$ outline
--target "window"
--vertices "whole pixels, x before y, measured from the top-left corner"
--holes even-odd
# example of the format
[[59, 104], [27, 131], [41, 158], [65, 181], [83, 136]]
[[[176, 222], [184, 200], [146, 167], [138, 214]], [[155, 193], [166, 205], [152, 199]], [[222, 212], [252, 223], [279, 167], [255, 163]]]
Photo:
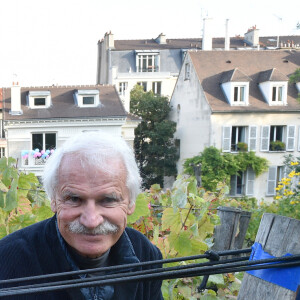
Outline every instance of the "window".
[[152, 82], [152, 89], [153, 93], [157, 95], [161, 95], [161, 84], [163, 83], [159, 82]]
[[[234, 81], [228, 80], [228, 76], [227, 71], [225, 78], [223, 78], [224, 82], [220, 84], [223, 93], [227, 102], [232, 106], [245, 106], [249, 105], [249, 81], [239, 82], [241, 81]], [[246, 77], [245, 80], [247, 79]]]
[[82, 97], [83, 105], [93, 105], [95, 100], [94, 96], [84, 96]]
[[51, 150], [56, 148], [56, 133], [33, 133], [32, 136], [32, 148], [33, 150], [38, 149], [41, 151], [42, 150]]
[[285, 151], [284, 134], [284, 126], [271, 126], [270, 129], [270, 151]]
[[128, 85], [128, 83], [126, 82], [120, 82], [119, 85], [119, 95], [124, 96], [125, 96], [125, 93], [127, 89]]
[[95, 107], [99, 105], [100, 104], [99, 95], [99, 90], [76, 90], [74, 94], [75, 103], [80, 107]]
[[4, 147], [0, 147], [0, 158], [4, 157], [5, 155], [5, 148]]
[[142, 86], [144, 91], [146, 92], [147, 90], [147, 82], [137, 82], [138, 85]]
[[261, 131], [261, 151], [294, 151], [295, 145], [296, 126], [292, 125], [284, 126], [274, 125], [276, 126], [262, 126]]
[[234, 89], [234, 102], [244, 102], [245, 100], [245, 86], [235, 86]]
[[156, 54], [138, 54], [137, 57], [137, 72], [158, 72], [159, 70], [159, 57], [158, 53], [154, 53]]
[[257, 127], [255, 126], [223, 126], [222, 144], [222, 148], [223, 152], [227, 152], [246, 151], [256, 151], [257, 135]]
[[37, 106], [45, 106], [46, 104], [46, 98], [42, 97], [44, 98], [34, 98], [34, 105]]
[[27, 96], [27, 102], [28, 106], [32, 109], [37, 109], [46, 108], [50, 107], [51, 103], [51, 96], [50, 91], [29, 91], [28, 95]]
[[231, 176], [230, 183], [230, 195], [232, 196], [243, 195], [244, 193], [244, 172], [239, 171], [236, 175]]
[[189, 80], [190, 78], [190, 65], [191, 64], [187, 63], [185, 65], [185, 80]]
[[252, 196], [254, 195], [254, 187], [255, 173], [252, 168], [248, 168], [245, 172], [240, 171], [235, 175], [231, 176], [230, 181], [230, 190], [229, 194], [232, 196], [239, 196], [243, 195]]
[[283, 86], [273, 86], [272, 91], [272, 102], [282, 102], [283, 100]]
[[281, 180], [282, 178], [286, 176], [285, 171], [285, 167], [283, 166], [270, 166], [269, 169], [268, 173], [267, 190], [266, 195], [268, 196], [272, 196], [276, 195], [276, 188]]
[[239, 147], [239, 143], [246, 143], [246, 132], [247, 128], [243, 126], [232, 126], [231, 141], [231, 151], [236, 151], [240, 150]]

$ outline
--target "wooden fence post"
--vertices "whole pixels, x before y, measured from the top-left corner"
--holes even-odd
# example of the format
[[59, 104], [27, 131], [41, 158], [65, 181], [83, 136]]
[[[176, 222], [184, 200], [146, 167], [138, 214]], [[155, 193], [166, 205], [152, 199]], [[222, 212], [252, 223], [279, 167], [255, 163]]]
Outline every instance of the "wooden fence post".
[[217, 213], [220, 218], [221, 225], [216, 226], [214, 234], [214, 245], [212, 248], [213, 250], [218, 251], [238, 249], [242, 249], [247, 229], [249, 224], [251, 213], [242, 210], [238, 208], [226, 207], [221, 206], [217, 208]]
[[[263, 215], [255, 241], [261, 244], [264, 251], [275, 257], [280, 257], [287, 253], [296, 254], [300, 254], [300, 221], [298, 220], [267, 213]], [[258, 278], [247, 273], [245, 273], [237, 300], [262, 300], [266, 299], [279, 300], [295, 300], [295, 292], [292, 291], [275, 284], [266, 281]]]

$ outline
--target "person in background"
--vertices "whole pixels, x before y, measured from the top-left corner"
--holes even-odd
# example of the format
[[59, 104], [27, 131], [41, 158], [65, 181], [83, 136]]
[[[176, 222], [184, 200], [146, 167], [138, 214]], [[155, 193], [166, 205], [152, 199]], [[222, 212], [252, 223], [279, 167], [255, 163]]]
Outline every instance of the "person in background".
[[[43, 180], [44, 188], [51, 202], [51, 208], [55, 215], [51, 218], [15, 232], [0, 240], [0, 280], [85, 269], [99, 268], [162, 259], [161, 252], [144, 235], [133, 229], [126, 227], [127, 221], [127, 215], [134, 213], [136, 196], [140, 191], [141, 180], [132, 150], [122, 138], [112, 136], [100, 131], [82, 133], [73, 137], [67, 141], [51, 155], [44, 168]], [[14, 296], [13, 299], [64, 299], [93, 299], [162, 300], [161, 281], [153, 280], [84, 288], [78, 288], [18, 296]], [[83, 277], [110, 274], [110, 271], [79, 275]], [[147, 268], [156, 268], [162, 266], [156, 265]]]

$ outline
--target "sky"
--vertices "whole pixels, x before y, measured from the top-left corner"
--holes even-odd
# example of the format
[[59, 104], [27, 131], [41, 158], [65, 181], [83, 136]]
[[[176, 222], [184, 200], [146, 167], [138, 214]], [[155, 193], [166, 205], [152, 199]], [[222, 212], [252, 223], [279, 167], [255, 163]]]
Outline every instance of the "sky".
[[19, 82], [20, 86], [65, 85], [96, 84], [97, 44], [103, 37], [105, 33], [111, 31], [116, 39], [145, 39], [156, 38], [160, 33], [164, 33], [167, 38], [194, 38], [201, 37], [203, 16], [213, 18], [213, 37], [225, 37], [225, 21], [229, 18], [229, 36], [242, 35], [255, 24], [261, 36], [276, 35], [300, 35], [300, 31], [295, 28], [300, 21], [299, 6], [299, 0], [288, 0], [288, 5], [284, 5], [285, 1], [279, 0], [184, 0], [110, 0], [106, 1], [96, 0], [0, 0], [0, 87], [6, 87], [11, 86], [12, 82]]

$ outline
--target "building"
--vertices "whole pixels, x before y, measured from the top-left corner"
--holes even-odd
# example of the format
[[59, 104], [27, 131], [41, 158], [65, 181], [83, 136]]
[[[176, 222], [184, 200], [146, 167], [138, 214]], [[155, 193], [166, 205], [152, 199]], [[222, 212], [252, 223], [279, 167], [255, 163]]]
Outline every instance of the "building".
[[[220, 38], [214, 38], [210, 35], [212, 23], [212, 19], [206, 18], [204, 24], [203, 38], [168, 39], [163, 33], [159, 34], [157, 38], [152, 39], [130, 40], [114, 40], [114, 35], [110, 32], [105, 34], [103, 39], [98, 42], [97, 80], [97, 84], [110, 84], [115, 85], [124, 104], [126, 110], [130, 111], [130, 90], [137, 84], [142, 85], [145, 91], [152, 91], [156, 94], [171, 97], [185, 54], [189, 50], [232, 50], [275, 49], [278, 41], [280, 46], [284, 47], [295, 48], [300, 47], [300, 36], [268, 37], [259, 37], [259, 30], [255, 26], [249, 29], [245, 36], [228, 37], [228, 34]], [[228, 19], [226, 25], [223, 32], [228, 32]]]
[[7, 143], [7, 155], [17, 159], [19, 168], [28, 172], [34, 172], [37, 176], [41, 175], [44, 164], [49, 156], [68, 138], [77, 133], [84, 131], [104, 130], [118, 136], [122, 135], [129, 144], [133, 146], [134, 130], [139, 122], [139, 118], [128, 115], [123, 106], [117, 92], [113, 86], [109, 85], [81, 86], [60, 86], [38, 87], [21, 87], [17, 84], [9, 88], [3, 88], [3, 105], [4, 127]]
[[283, 156], [288, 153], [298, 157], [300, 153], [300, 105], [297, 101], [297, 97], [300, 90], [300, 83], [294, 84], [288, 84], [289, 77], [300, 65], [300, 51], [292, 50], [277, 50], [269, 51], [189, 51], [183, 63], [171, 100], [172, 111], [170, 116], [171, 120], [177, 122], [177, 130], [175, 136], [180, 142], [180, 158], [178, 162], [178, 169], [181, 173], [184, 160], [199, 154], [206, 147], [213, 146], [225, 152], [237, 153], [240, 143], [244, 143], [248, 151], [255, 151], [258, 156], [266, 158], [269, 162], [269, 171], [256, 178], [253, 170], [249, 169], [245, 173], [231, 177], [231, 196], [238, 196], [244, 195], [267, 199], [273, 197], [277, 183], [284, 174], [283, 161]]

